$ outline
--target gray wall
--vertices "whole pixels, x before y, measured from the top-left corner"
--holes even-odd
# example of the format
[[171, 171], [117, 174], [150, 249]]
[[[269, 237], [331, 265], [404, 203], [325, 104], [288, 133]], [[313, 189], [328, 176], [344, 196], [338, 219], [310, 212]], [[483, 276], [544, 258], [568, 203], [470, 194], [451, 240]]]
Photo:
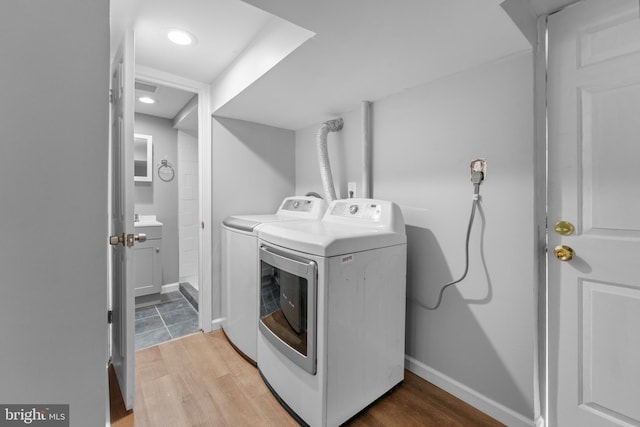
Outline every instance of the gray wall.
[[[524, 420], [534, 420], [534, 360], [536, 269], [535, 249], [534, 188], [533, 58], [530, 52], [480, 67], [383, 99], [373, 104], [373, 197], [395, 201], [402, 207], [407, 226], [408, 252], [406, 352], [411, 369], [453, 392], [468, 390], [476, 397], [507, 408]], [[345, 125], [342, 134], [330, 135], [331, 160], [340, 193], [346, 194], [347, 181], [357, 181], [361, 187], [360, 110], [343, 114]], [[433, 312], [423, 307], [435, 304], [440, 286], [460, 276], [464, 269], [464, 244], [473, 191], [469, 178], [469, 162], [478, 156], [488, 159], [488, 175], [481, 189], [481, 207], [476, 216], [471, 239], [470, 271], [466, 280], [458, 286], [447, 290], [441, 307]], [[322, 190], [315, 150], [316, 125], [296, 132], [296, 193]]]
[[[163, 284], [170, 284], [177, 283], [179, 279], [178, 208], [179, 174], [177, 169], [178, 165], [178, 152], [177, 145], [178, 131], [172, 127], [172, 120], [138, 113], [135, 116], [135, 133], [152, 135], [153, 147], [152, 182], [135, 182], [135, 213], [146, 215], [156, 215], [158, 220], [163, 223], [162, 256]], [[157, 174], [157, 164], [163, 159], [167, 159], [173, 166], [175, 173], [174, 179], [169, 182], [161, 181]]]
[[212, 117], [212, 245], [212, 316], [215, 322], [221, 315], [221, 279], [220, 274], [221, 234], [220, 225], [222, 220], [229, 215], [275, 213], [283, 199], [294, 194], [295, 162], [295, 135], [292, 131], [239, 120], [219, 117]]
[[0, 300], [0, 403], [70, 404], [71, 426], [104, 426], [106, 422], [107, 382], [107, 239], [108, 235], [107, 196], [109, 59], [109, 2], [104, 0], [29, 0], [7, 0], [0, 4], [0, 50], [2, 57], [0, 68], [0, 160], [0, 233], [3, 242], [0, 248], [1, 295]]

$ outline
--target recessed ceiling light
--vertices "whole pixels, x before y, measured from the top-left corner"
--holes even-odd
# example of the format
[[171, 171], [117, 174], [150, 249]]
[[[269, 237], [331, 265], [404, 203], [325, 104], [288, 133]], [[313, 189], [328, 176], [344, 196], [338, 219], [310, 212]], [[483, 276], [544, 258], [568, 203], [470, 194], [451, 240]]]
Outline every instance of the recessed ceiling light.
[[183, 46], [187, 46], [193, 44], [195, 39], [194, 36], [183, 30], [173, 29], [168, 32], [167, 36], [169, 40], [176, 44]]
[[156, 103], [156, 100], [152, 98], [145, 96], [144, 96], [137, 99], [141, 102], [147, 104], [152, 104]]

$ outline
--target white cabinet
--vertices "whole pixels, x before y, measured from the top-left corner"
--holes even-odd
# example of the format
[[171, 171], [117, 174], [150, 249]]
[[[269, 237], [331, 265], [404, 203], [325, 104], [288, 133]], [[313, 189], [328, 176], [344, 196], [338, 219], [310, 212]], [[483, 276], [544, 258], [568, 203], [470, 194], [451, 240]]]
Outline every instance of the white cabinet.
[[136, 224], [135, 229], [136, 234], [144, 233], [148, 239], [143, 242], [136, 242], [134, 248], [135, 286], [135, 297], [158, 293], [160, 294], [163, 280], [162, 271], [161, 242], [162, 242], [162, 225], [146, 225], [142, 222], [140, 225]]

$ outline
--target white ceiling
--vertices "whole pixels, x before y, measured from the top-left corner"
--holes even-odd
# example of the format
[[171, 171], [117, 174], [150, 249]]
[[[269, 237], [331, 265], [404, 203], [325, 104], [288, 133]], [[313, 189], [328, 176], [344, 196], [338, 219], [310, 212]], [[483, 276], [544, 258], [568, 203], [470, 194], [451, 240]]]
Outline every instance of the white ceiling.
[[[142, 81], [143, 80], [136, 80], [136, 88], [135, 95], [136, 101], [135, 110], [136, 112], [169, 119], [173, 119], [182, 109], [195, 95], [192, 93], [181, 90]], [[156, 104], [146, 104], [139, 101], [141, 96], [147, 96], [156, 100]], [[140, 81], [151, 88], [156, 88], [150, 91], [137, 89]]]
[[[140, 5], [134, 27], [136, 56], [136, 63], [142, 65], [200, 82], [210, 82], [223, 71], [254, 38], [269, 19], [271, 15], [238, 0], [124, 0], [128, 1], [138, 1]], [[166, 34], [171, 27], [186, 30], [196, 36], [196, 43], [186, 47], [175, 45], [167, 39]]]
[[391, 1], [385, 0], [325, 0], [321, 2], [302, 2], [298, 0], [245, 0], [318, 34], [277, 65], [260, 79], [216, 112], [217, 115], [264, 123], [289, 129], [297, 129], [357, 108], [362, 100], [375, 101], [406, 89], [456, 73], [474, 66], [529, 49], [530, 45], [496, 0], [458, 0], [436, 1], [414, 0]]
[[[134, 29], [136, 65], [171, 74], [194, 81], [207, 83], [215, 79], [253, 40], [270, 19], [272, 15], [238, 0], [111, 0], [112, 28], [123, 28], [131, 24]], [[151, 105], [141, 103], [138, 98], [149, 93], [136, 90], [136, 112], [172, 119], [195, 94], [156, 84], [157, 90], [151, 95], [157, 102]], [[168, 30], [174, 28], [186, 30], [195, 36], [196, 41], [193, 45], [185, 47], [176, 45], [170, 42], [167, 37]], [[116, 47], [118, 31], [112, 31], [112, 49]], [[191, 117], [191, 123], [198, 123]]]
[[555, 12], [562, 8], [580, 0], [529, 0], [531, 7], [536, 15], [543, 15]]
[[[216, 111], [216, 115], [252, 121], [289, 129], [299, 129], [356, 108], [362, 100], [374, 101], [415, 86], [531, 48], [530, 44], [500, 6], [501, 0], [348, 0], [302, 1], [298, 0], [117, 0], [112, 0], [112, 50], [116, 44], [119, 30], [133, 24], [136, 41], [136, 64], [216, 86], [214, 81], [244, 50], [249, 49], [261, 30], [274, 15], [314, 32], [314, 36], [247, 88]], [[166, 38], [166, 30], [175, 27], [186, 29], [196, 36], [197, 44], [187, 48], [171, 45]], [[537, 15], [571, 2], [566, 0], [510, 0], [523, 2]]]

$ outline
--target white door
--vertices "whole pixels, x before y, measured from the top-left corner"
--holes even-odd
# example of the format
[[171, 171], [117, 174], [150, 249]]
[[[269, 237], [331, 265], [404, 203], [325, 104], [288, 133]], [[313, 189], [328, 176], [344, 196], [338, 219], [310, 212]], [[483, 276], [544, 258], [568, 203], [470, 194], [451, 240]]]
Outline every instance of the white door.
[[[638, 0], [585, 0], [548, 17], [549, 48], [548, 95], [549, 145], [549, 207], [548, 296], [549, 426], [640, 426], [640, 28]], [[555, 230], [558, 221], [571, 222], [575, 230], [563, 223]]]
[[134, 289], [133, 250], [132, 246], [134, 237], [132, 233], [134, 229], [134, 163], [133, 159], [134, 115], [134, 57], [133, 34], [128, 31], [111, 65], [112, 93], [111, 116], [111, 204], [112, 282], [113, 315], [112, 319], [112, 361], [123, 397], [126, 408], [132, 410], [134, 403], [134, 358], [135, 354], [134, 309]]

